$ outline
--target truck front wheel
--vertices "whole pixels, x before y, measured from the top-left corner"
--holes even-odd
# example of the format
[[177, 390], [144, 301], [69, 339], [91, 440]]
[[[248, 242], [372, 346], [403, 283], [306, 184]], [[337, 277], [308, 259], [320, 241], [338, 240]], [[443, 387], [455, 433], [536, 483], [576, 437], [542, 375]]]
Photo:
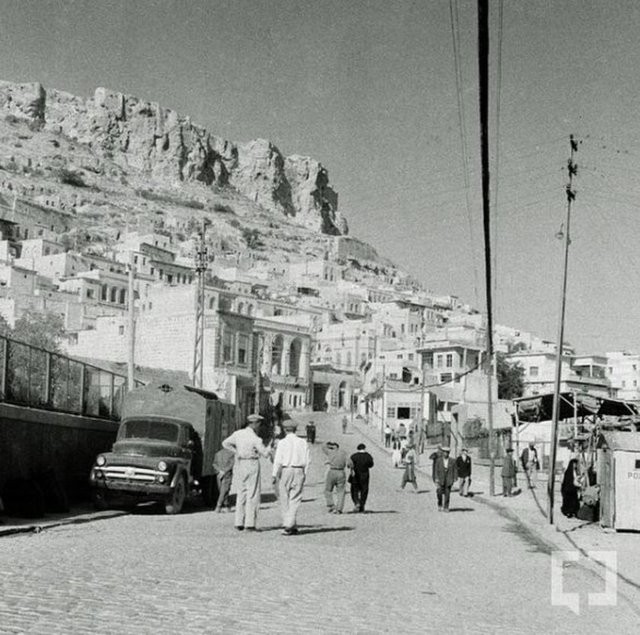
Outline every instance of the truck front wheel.
[[182, 509], [186, 496], [186, 482], [184, 477], [180, 477], [177, 481], [170, 499], [165, 504], [165, 512], [171, 515], [180, 513]]

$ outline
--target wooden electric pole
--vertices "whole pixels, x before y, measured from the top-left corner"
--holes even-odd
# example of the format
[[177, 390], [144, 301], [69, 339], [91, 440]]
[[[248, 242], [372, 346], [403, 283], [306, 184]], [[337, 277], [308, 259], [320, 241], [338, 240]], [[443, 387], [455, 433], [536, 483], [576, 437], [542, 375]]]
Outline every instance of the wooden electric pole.
[[491, 253], [490, 196], [489, 145], [489, 124], [488, 120], [489, 98], [489, 15], [488, 0], [478, 0], [478, 39], [479, 85], [480, 134], [482, 181], [483, 224], [485, 261], [485, 286], [487, 314], [485, 367], [487, 382], [487, 422], [489, 434], [490, 484], [490, 496], [495, 494], [494, 474], [495, 470], [495, 443], [493, 427], [493, 384], [492, 380], [493, 366], [493, 327]]
[[135, 371], [135, 292], [134, 288], [135, 270], [134, 251], [129, 251], [128, 278], [128, 336], [128, 352], [127, 375], [127, 385], [129, 392], [135, 388], [135, 379], [134, 375]]
[[577, 175], [577, 166], [574, 162], [574, 156], [577, 151], [578, 145], [573, 135], [570, 135], [570, 156], [567, 167], [569, 180], [566, 189], [567, 202], [566, 223], [564, 234], [564, 257], [557, 344], [556, 359], [556, 367], [552, 416], [552, 427], [548, 484], [548, 503], [547, 512], [550, 525], [554, 523], [555, 475], [557, 453], [558, 429], [560, 402], [560, 392], [562, 368], [562, 360], [564, 344], [564, 330], [569, 250], [570, 242], [570, 226], [572, 203], [577, 195], [573, 189], [573, 177]]

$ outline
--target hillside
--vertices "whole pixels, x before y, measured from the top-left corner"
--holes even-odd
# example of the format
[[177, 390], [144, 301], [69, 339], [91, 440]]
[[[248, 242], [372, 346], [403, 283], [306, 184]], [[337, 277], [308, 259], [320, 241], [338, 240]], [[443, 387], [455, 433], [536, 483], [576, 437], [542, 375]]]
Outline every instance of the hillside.
[[[338, 210], [338, 196], [329, 183], [328, 173], [320, 163], [308, 157], [283, 155], [273, 143], [261, 139], [242, 144], [226, 140], [192, 123], [189, 117], [136, 98], [98, 88], [90, 99], [54, 90], [45, 90], [39, 83], [15, 84], [0, 81], [0, 185], [30, 199], [74, 214], [74, 228], [64, 240], [78, 249], [99, 253], [107, 250], [127, 230], [169, 230], [185, 255], [191, 251], [193, 233], [204, 217], [212, 224], [209, 234], [213, 249], [219, 254], [250, 250], [262, 253], [265, 258], [287, 261], [291, 256], [321, 255], [326, 248], [328, 236], [348, 235], [347, 222]], [[392, 264], [374, 254], [374, 261], [386, 270], [396, 270]]]

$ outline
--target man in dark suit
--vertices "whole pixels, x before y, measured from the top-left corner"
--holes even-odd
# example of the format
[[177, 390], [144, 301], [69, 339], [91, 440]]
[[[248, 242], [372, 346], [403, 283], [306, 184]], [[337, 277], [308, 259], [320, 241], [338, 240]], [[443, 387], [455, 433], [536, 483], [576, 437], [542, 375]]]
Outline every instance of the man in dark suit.
[[471, 481], [471, 473], [472, 467], [471, 458], [465, 448], [462, 448], [461, 455], [456, 458], [456, 466], [457, 476], [460, 480], [459, 487], [459, 491], [461, 496], [465, 497], [469, 495], [469, 488]]
[[438, 510], [448, 512], [449, 510], [449, 505], [451, 489], [456, 480], [456, 465], [454, 460], [450, 456], [450, 447], [443, 447], [441, 456], [436, 459], [434, 470], [434, 477], [437, 487], [437, 494]]
[[351, 469], [350, 479], [352, 500], [354, 504], [354, 510], [363, 514], [369, 490], [369, 471], [374, 465], [373, 458], [366, 450], [366, 446], [362, 443], [357, 446], [357, 452], [351, 455], [347, 466]]

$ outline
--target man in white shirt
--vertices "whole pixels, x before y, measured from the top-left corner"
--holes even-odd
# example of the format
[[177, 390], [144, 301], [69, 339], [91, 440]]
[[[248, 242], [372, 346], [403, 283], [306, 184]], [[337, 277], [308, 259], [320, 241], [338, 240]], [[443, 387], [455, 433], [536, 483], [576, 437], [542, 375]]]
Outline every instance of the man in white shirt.
[[287, 434], [278, 444], [275, 454], [273, 469], [273, 481], [279, 489], [279, 498], [283, 520], [284, 535], [292, 535], [298, 533], [296, 521], [297, 512], [302, 499], [302, 492], [309, 464], [309, 447], [306, 441], [296, 435], [296, 424], [292, 419], [282, 423]]
[[233, 480], [236, 486], [237, 494], [234, 524], [237, 530], [255, 531], [258, 511], [261, 497], [260, 468], [259, 456], [268, 457], [270, 453], [269, 448], [265, 446], [262, 439], [255, 433], [263, 419], [260, 415], [252, 414], [247, 417], [247, 426], [234, 432], [222, 442], [222, 447], [234, 452], [236, 458], [233, 470]]

